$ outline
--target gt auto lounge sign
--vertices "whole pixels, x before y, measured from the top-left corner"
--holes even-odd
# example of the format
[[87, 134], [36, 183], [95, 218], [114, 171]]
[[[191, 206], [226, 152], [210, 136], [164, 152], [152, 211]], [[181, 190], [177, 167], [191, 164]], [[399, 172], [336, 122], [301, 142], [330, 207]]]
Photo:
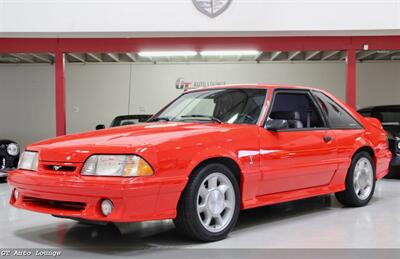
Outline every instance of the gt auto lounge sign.
[[200, 88], [209, 86], [224, 85], [226, 84], [226, 82], [218, 81], [197, 81], [191, 82], [187, 81], [182, 77], [181, 77], [177, 79], [175, 85], [176, 89], [185, 91], [187, 90]]
[[228, 9], [232, 0], [192, 0], [196, 8], [202, 13], [212, 18], [216, 17], [221, 14]]

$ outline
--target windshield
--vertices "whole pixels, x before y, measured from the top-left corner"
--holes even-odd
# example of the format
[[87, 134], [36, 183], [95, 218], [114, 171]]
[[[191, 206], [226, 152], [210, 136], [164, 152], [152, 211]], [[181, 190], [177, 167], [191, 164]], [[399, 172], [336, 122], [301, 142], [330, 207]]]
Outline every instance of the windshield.
[[266, 89], [215, 89], [211, 90], [206, 90], [187, 93], [181, 96], [153, 118], [151, 120], [180, 121], [211, 121], [228, 123], [233, 124], [256, 124], [261, 113], [266, 96]]

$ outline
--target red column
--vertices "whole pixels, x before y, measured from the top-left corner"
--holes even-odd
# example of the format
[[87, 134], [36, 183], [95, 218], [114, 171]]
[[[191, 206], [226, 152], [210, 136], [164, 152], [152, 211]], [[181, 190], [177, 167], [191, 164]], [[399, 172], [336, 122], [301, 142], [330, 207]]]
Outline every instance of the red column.
[[349, 50], [347, 50], [346, 65], [346, 100], [347, 104], [356, 109], [356, 51], [353, 49]]
[[56, 52], [55, 55], [55, 86], [56, 108], [56, 136], [61, 136], [66, 134], [66, 118], [65, 97], [65, 75], [64, 77], [65, 69], [65, 55], [61, 52]]

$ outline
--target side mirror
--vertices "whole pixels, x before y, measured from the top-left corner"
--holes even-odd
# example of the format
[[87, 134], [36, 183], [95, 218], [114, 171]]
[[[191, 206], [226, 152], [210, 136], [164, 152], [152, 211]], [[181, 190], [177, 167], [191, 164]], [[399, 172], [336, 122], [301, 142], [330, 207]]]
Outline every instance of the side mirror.
[[287, 129], [289, 127], [288, 122], [287, 120], [279, 119], [269, 119], [266, 124], [265, 128], [268, 130], [276, 132], [277, 131], [283, 129]]
[[95, 129], [98, 130], [105, 129], [105, 125], [103, 124], [98, 124]]

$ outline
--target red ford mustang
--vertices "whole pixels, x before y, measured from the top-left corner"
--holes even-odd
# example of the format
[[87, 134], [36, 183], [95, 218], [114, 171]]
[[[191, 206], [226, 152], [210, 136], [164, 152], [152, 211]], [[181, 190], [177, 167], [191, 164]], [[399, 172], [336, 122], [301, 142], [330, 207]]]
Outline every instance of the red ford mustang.
[[339, 201], [347, 206], [365, 206], [373, 195], [376, 181], [386, 175], [391, 157], [385, 133], [378, 120], [371, 118], [364, 118], [330, 94], [321, 90], [299, 87], [260, 85], [232, 85], [195, 90], [184, 93], [154, 116], [145, 124], [114, 128], [55, 138], [29, 145], [21, 157], [18, 169], [9, 174], [9, 183], [13, 188], [10, 202], [14, 207], [74, 219], [107, 222], [130, 222], [150, 220], [173, 219], [178, 229], [191, 237], [205, 241], [212, 241], [224, 238], [234, 227], [240, 210], [315, 196], [334, 193]]

